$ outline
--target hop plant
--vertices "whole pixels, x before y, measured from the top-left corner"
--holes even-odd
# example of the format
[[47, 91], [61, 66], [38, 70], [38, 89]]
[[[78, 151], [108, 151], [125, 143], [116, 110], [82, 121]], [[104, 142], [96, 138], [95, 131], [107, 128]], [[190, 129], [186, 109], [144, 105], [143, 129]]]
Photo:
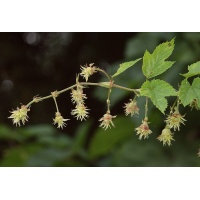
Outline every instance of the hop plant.
[[[199, 99], [200, 93], [198, 89], [200, 84], [200, 78], [194, 76], [199, 76], [200, 61], [188, 66], [188, 73], [184, 74], [181, 74], [184, 78], [180, 85], [179, 90], [177, 90], [164, 80], [157, 79], [156, 76], [161, 75], [172, 66], [174, 62], [166, 61], [172, 53], [174, 49], [174, 38], [171, 41], [160, 44], [151, 54], [147, 50], [143, 57], [138, 59], [120, 64], [119, 69], [113, 75], [109, 75], [106, 71], [95, 66], [94, 63], [84, 65], [80, 67], [81, 72], [76, 77], [75, 84], [62, 90], [53, 92], [49, 95], [44, 97], [34, 97], [27, 105], [23, 105], [15, 110], [11, 111], [11, 115], [10, 117], [16, 126], [24, 125], [28, 120], [28, 116], [27, 114], [32, 104], [40, 102], [50, 98], [53, 98], [56, 108], [55, 116], [53, 119], [53, 124], [62, 129], [67, 125], [66, 122], [70, 119], [64, 119], [59, 110], [56, 99], [60, 96], [59, 95], [65, 92], [70, 91], [71, 100], [75, 107], [70, 113], [78, 120], [86, 120], [89, 116], [89, 110], [85, 104], [86, 96], [82, 90], [86, 87], [93, 86], [102, 87], [107, 90], [107, 99], [104, 100], [108, 111], [99, 119], [100, 124], [99, 126], [106, 130], [114, 126], [113, 119], [117, 117], [112, 115], [110, 113], [111, 97], [113, 88], [130, 92], [135, 97], [128, 102], [124, 104], [123, 108], [126, 116], [128, 115], [132, 116], [141, 112], [137, 105], [136, 98], [144, 97], [146, 98], [146, 102], [144, 106], [144, 119], [140, 125], [135, 130], [140, 139], [147, 139], [152, 132], [148, 124], [150, 123], [148, 120], [149, 99], [161, 113], [165, 115], [165, 112], [168, 106], [168, 102], [166, 98], [170, 96], [175, 97], [175, 101], [172, 107], [170, 113], [165, 120], [166, 126], [162, 131], [162, 133], [156, 138], [165, 145], [170, 146], [172, 141], [174, 141], [171, 129], [179, 131], [182, 124], [185, 125], [185, 115], [181, 115], [179, 111], [179, 105], [194, 107], [199, 111], [200, 105]], [[142, 72], [146, 79], [146, 80], [139, 89], [122, 86], [115, 83], [115, 77], [120, 75], [126, 70], [132, 67], [142, 59], [143, 60], [142, 67]], [[102, 73], [107, 80], [104, 82], [88, 82], [89, 77], [98, 72]], [[192, 84], [188, 83], [188, 78], [193, 78]], [[79, 81], [79, 77], [85, 79], [86, 82]]]

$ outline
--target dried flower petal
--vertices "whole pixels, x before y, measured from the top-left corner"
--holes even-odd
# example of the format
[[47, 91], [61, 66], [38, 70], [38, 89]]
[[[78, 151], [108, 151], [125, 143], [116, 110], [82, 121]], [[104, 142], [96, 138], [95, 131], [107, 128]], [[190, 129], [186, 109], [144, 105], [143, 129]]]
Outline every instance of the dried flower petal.
[[117, 116], [113, 116], [108, 112], [105, 114], [104, 114], [102, 118], [98, 120], [101, 121], [102, 121], [100, 125], [100, 127], [104, 128], [105, 130], [109, 127], [110, 129], [112, 124], [113, 127], [115, 127], [113, 121], [111, 120]]
[[68, 119], [64, 119], [61, 114], [60, 112], [56, 112], [55, 114], [55, 118], [53, 119], [54, 123], [53, 122], [54, 126], [56, 123], [58, 125], [57, 128], [62, 128], [63, 130], [63, 126], [64, 128], [67, 124], [64, 122], [70, 120]]
[[147, 119], [143, 119], [145, 120], [142, 120], [142, 124], [134, 130], [138, 131], [137, 132], [137, 135], [139, 135], [139, 139], [141, 140], [143, 136], [145, 140], [146, 138], [150, 137], [149, 136], [152, 132], [149, 128]]
[[173, 134], [169, 128], [165, 128], [164, 130], [163, 128], [161, 135], [156, 138], [161, 142], [163, 142], [163, 146], [165, 146], [165, 144], [168, 144], [170, 147], [172, 139], [174, 142], [173, 135]]
[[10, 117], [7, 118], [11, 118], [13, 120], [13, 124], [16, 124], [16, 127], [18, 124], [18, 126], [22, 125], [19, 123], [22, 122], [23, 126], [27, 120], [28, 122], [28, 117], [27, 113], [30, 109], [28, 108], [24, 105], [22, 105], [21, 108], [16, 107], [18, 108], [17, 109], [10, 112], [12, 113]]

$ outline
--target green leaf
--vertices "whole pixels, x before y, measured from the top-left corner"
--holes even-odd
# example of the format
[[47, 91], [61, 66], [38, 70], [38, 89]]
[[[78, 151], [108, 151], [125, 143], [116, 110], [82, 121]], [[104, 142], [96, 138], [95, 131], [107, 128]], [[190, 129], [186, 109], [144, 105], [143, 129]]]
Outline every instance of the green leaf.
[[165, 97], [168, 96], [176, 96], [176, 92], [174, 88], [171, 85], [164, 81], [163, 80], [155, 79], [156, 80], [148, 81], [147, 81], [142, 85], [141, 90], [141, 96], [145, 96], [150, 98], [154, 105], [164, 114], [164, 112], [167, 107], [167, 101]]
[[142, 59], [140, 58], [137, 59], [133, 61], [127, 62], [120, 64], [120, 66], [116, 73], [113, 75], [112, 76], [112, 77], [116, 77], [117, 76], [126, 70], [134, 65], [139, 61]]
[[186, 106], [192, 102], [195, 97], [195, 94], [189, 82], [186, 79], [182, 81], [181, 84], [179, 92], [179, 99], [180, 99], [182, 104], [185, 106]]
[[200, 75], [200, 61], [199, 61], [195, 63], [194, 63], [189, 66], [188, 65], [188, 70], [189, 72], [184, 74], [180, 74], [183, 76], [187, 78], [197, 75]]
[[191, 86], [190, 83], [186, 80], [188, 79], [183, 80], [181, 84], [180, 89], [179, 97], [181, 101], [181, 103], [185, 106], [186, 106], [191, 103], [195, 98], [197, 101], [198, 106], [200, 106], [200, 78], [195, 78]]
[[195, 78], [192, 84], [192, 87], [195, 94], [195, 98], [197, 101], [198, 107], [200, 107], [200, 78]]
[[114, 124], [115, 124], [115, 128], [109, 129], [105, 131], [104, 129], [100, 128], [98, 129], [91, 140], [89, 148], [89, 157], [91, 160], [104, 155], [108, 154], [108, 153], [113, 151], [116, 147], [118, 145], [124, 142], [124, 140], [126, 140], [132, 136], [133, 129], [134, 129], [131, 118], [128, 118], [124, 116], [117, 116], [117, 118], [113, 120]]
[[148, 79], [156, 76], [161, 74], [171, 67], [175, 62], [168, 61], [164, 61], [172, 54], [174, 47], [174, 40], [173, 38], [170, 42], [166, 42], [157, 46], [153, 53], [151, 55], [146, 49], [146, 51], [143, 57], [143, 62], [142, 69], [143, 73]]

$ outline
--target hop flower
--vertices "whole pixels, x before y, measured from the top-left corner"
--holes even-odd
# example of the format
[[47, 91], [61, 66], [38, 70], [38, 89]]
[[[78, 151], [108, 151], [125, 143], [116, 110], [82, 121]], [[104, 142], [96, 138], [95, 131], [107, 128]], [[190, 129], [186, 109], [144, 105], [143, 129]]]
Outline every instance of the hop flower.
[[54, 123], [53, 122], [54, 126], [56, 123], [58, 125], [57, 128], [62, 128], [63, 130], [63, 126], [64, 128], [67, 124], [64, 122], [69, 120], [70, 119], [65, 119], [62, 117], [60, 112], [56, 112], [55, 114], [55, 118], [53, 119]]
[[96, 71], [97, 73], [97, 69], [94, 65], [93, 67], [94, 63], [91, 63], [91, 65], [90, 63], [88, 67], [87, 63], [85, 66], [81, 66], [81, 70], [82, 70], [80, 74], [82, 76], [86, 79], [86, 83], [88, 81], [88, 77], [95, 73]]
[[86, 95], [84, 94], [82, 88], [77, 88], [76, 90], [72, 89], [71, 94], [72, 99], [72, 103], [73, 103], [76, 104], [74, 103], [79, 104], [84, 103], [84, 99], [87, 99]]
[[88, 110], [87, 107], [82, 103], [78, 104], [77, 104], [75, 108], [75, 109], [72, 110], [71, 115], [77, 115], [75, 116], [77, 119], [78, 121], [80, 118], [81, 122], [84, 118], [85, 121], [85, 118], [89, 117], [88, 115], [89, 113], [88, 112], [89, 108]]
[[125, 107], [124, 105], [125, 111], [125, 115], [128, 116], [126, 115], [131, 114], [132, 117], [134, 114], [139, 114], [139, 108], [137, 107], [137, 103], [134, 99], [133, 101], [131, 98], [129, 103], [125, 103]]
[[163, 128], [161, 135], [156, 138], [161, 142], [163, 142], [163, 146], [165, 146], [165, 144], [168, 144], [170, 147], [172, 139], [174, 141], [173, 137], [173, 133], [171, 132], [169, 128], [165, 128], [164, 130]]
[[7, 118], [11, 118], [13, 120], [13, 124], [16, 124], [16, 127], [18, 124], [18, 126], [22, 125], [19, 123], [22, 122], [23, 126], [27, 120], [28, 122], [28, 117], [27, 113], [30, 109], [28, 108], [24, 105], [22, 105], [21, 108], [16, 107], [18, 108], [17, 109], [10, 112], [12, 113], [10, 117]]
[[179, 112], [177, 108], [174, 112], [175, 113], [170, 114], [165, 121], [170, 129], [173, 128], [175, 132], [177, 128], [179, 132], [180, 129], [180, 124], [184, 124], [185, 126], [184, 121], [186, 121], [184, 118], [185, 115], [182, 116]]
[[143, 119], [145, 120], [142, 120], [142, 124], [138, 127], [134, 129], [137, 131], [137, 135], [139, 135], [139, 139], [141, 140], [143, 136], [145, 140], [147, 138], [149, 137], [149, 136], [152, 132], [149, 128], [147, 119]]
[[117, 116], [113, 116], [108, 112], [105, 114], [104, 114], [102, 118], [98, 120], [101, 121], [102, 121], [100, 125], [100, 127], [104, 128], [105, 130], [109, 127], [110, 129], [112, 124], [113, 127], [115, 127], [113, 121], [111, 120]]

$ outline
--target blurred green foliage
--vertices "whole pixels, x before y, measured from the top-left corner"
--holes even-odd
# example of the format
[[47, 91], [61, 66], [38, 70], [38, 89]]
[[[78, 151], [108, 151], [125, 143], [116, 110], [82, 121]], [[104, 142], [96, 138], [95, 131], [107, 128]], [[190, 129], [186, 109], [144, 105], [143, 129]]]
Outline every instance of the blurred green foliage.
[[[200, 160], [197, 155], [200, 139], [199, 112], [195, 110], [191, 111], [190, 108], [181, 108], [182, 114], [187, 113], [186, 118], [187, 119], [186, 126], [181, 126], [181, 131], [174, 134], [176, 142], [172, 142], [172, 147], [163, 147], [161, 143], [156, 139], [164, 126], [164, 122], [165, 116], [150, 103], [149, 114], [150, 128], [154, 131], [148, 139], [139, 141], [134, 129], [139, 126], [144, 116], [144, 97], [138, 98], [138, 105], [140, 109], [140, 116], [124, 117], [122, 106], [133, 96], [123, 90], [113, 89], [111, 96], [111, 113], [118, 116], [113, 120], [116, 127], [105, 131], [97, 126], [99, 125], [98, 119], [104, 114], [106, 107], [105, 103], [107, 92], [105, 88], [94, 88], [88, 95], [92, 100], [87, 103], [89, 108], [92, 107], [90, 119], [84, 122], [76, 121], [72, 124], [68, 123], [67, 128], [62, 131], [55, 128], [51, 123], [53, 114], [44, 120], [45, 124], [41, 122], [45, 113], [38, 114], [45, 102], [32, 106], [31, 110], [38, 109], [32, 117], [40, 122], [32, 124], [30, 123], [23, 127], [17, 128], [6, 123], [0, 124], [0, 166], [103, 166], [200, 166]], [[176, 61], [173, 67], [163, 74], [158, 77], [167, 81], [177, 89], [183, 78], [178, 74], [187, 72], [187, 66], [200, 60], [200, 33], [138, 33], [128, 37], [124, 41], [124, 45], [123, 54], [120, 58], [110, 61], [112, 67], [107, 67], [106, 71], [111, 74], [114, 74], [121, 63], [133, 60], [142, 56], [147, 48], [151, 53], [156, 46], [162, 42], [168, 41], [175, 37], [175, 49], [169, 60]], [[115, 79], [115, 83], [124, 86], [135, 88], [140, 88], [145, 79], [141, 72], [141, 60], [132, 68], [129, 69]], [[89, 57], [93, 58], [94, 53], [92, 49], [95, 49], [97, 55], [101, 46], [93, 46], [92, 48], [88, 45], [81, 50], [86, 55], [84, 59]], [[64, 53], [64, 44], [59, 40], [58, 45], [63, 46], [57, 53], [45, 54], [47, 58], [51, 57], [51, 65], [55, 65], [52, 56], [57, 57]], [[67, 87], [72, 81], [65, 80], [61, 80]], [[103, 82], [106, 79], [99, 77], [95, 81]], [[168, 98], [170, 104], [174, 101], [173, 97]], [[29, 85], [25, 85], [26, 90], [30, 90]], [[61, 79], [57, 74], [57, 82]], [[72, 108], [72, 103], [67, 107]], [[86, 93], [91, 90], [87, 88]], [[49, 110], [49, 105], [45, 110]], [[50, 47], [55, 44], [51, 43]], [[50, 89], [47, 87], [46, 92]], [[49, 124], [45, 123], [49, 120]], [[48, 67], [48, 64], [43, 65]]]

